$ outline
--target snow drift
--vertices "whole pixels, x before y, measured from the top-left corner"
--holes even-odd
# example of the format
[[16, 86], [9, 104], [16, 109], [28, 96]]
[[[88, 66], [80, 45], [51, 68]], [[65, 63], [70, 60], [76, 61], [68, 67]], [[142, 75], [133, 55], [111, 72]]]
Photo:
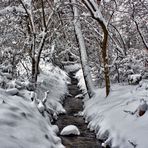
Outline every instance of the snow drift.
[[[148, 125], [147, 127], [148, 119], [148, 113], [147, 109], [148, 99], [148, 91], [147, 93], [148, 85], [148, 81], [146, 80], [142, 80], [139, 85], [118, 84], [112, 85], [111, 91], [108, 97], [106, 98], [105, 94], [105, 90], [104, 88], [95, 90], [95, 93], [96, 92], [94, 97], [88, 100], [89, 99], [84, 99], [84, 109], [83, 114], [90, 130], [95, 132], [97, 136], [97, 138], [105, 140], [105, 142], [103, 145], [111, 144], [113, 146], [111, 147], [130, 148], [134, 148], [132, 147], [141, 148], [145, 148], [148, 144], [148, 139], [147, 141], [148, 133]], [[76, 75], [77, 78], [80, 79], [79, 84], [80, 82], [79, 86], [82, 86], [82, 90], [84, 87], [85, 89], [83, 80], [81, 75]], [[140, 109], [144, 113], [140, 114]], [[81, 74], [80, 71], [79, 74]]]
[[[54, 148], [61, 148], [65, 147], [61, 143], [61, 139], [57, 137], [56, 133], [58, 132], [58, 127], [55, 125], [51, 125], [51, 120], [50, 116], [57, 118], [57, 115], [61, 113], [66, 113], [61, 103], [64, 98], [65, 93], [67, 93], [67, 89], [68, 77], [66, 73], [57, 67], [48, 64], [41, 67], [44, 67], [44, 71], [41, 72], [39, 76], [38, 83], [37, 81], [38, 86], [35, 92], [29, 91], [25, 88], [29, 83], [26, 81], [19, 83], [19, 80], [13, 80], [7, 81], [7, 89], [0, 89], [0, 131], [1, 129], [0, 136], [0, 148], [10, 148], [8, 147], [15, 148]], [[47, 96], [46, 107], [52, 111], [52, 116], [49, 112], [44, 118], [40, 112], [39, 107], [41, 101], [45, 96], [45, 92], [48, 92]], [[32, 97], [35, 97], [37, 102], [32, 102]], [[23, 86], [23, 87], [16, 88], [18, 84]], [[43, 113], [45, 108], [42, 108]]]

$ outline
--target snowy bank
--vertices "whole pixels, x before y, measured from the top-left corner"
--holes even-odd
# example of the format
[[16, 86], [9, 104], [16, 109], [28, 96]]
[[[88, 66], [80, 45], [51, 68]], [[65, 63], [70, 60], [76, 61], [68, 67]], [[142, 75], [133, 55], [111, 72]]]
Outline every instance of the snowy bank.
[[[19, 80], [13, 80], [7, 81], [6, 87], [7, 86], [6, 90], [4, 89], [0, 89], [0, 131], [1, 129], [0, 136], [0, 147], [3, 148], [9, 147], [14, 148], [21, 148], [19, 147], [26, 148], [61, 148], [65, 147], [61, 143], [61, 139], [57, 137], [56, 133], [58, 132], [58, 128], [56, 125], [52, 125], [50, 116], [56, 119], [59, 113], [65, 113], [65, 109], [63, 107], [61, 103], [64, 99], [64, 95], [67, 93], [67, 89], [68, 77], [66, 73], [57, 67], [48, 64], [46, 65], [42, 65], [42, 69], [45, 70], [41, 72], [38, 79], [37, 86], [35, 93], [26, 89], [28, 83], [27, 81], [19, 82]], [[44, 118], [40, 112], [39, 107], [40, 103], [44, 98], [47, 91], [49, 92], [46, 97], [47, 101], [46, 100], [45, 106], [51, 111], [51, 115], [49, 111]], [[36, 102], [30, 99], [35, 96]], [[21, 85], [24, 87], [17, 87]]]
[[66, 72], [65, 72], [59, 68], [52, 65], [42, 65], [42, 67], [41, 67], [43, 70], [39, 76], [38, 81], [39, 84], [37, 90], [37, 95], [39, 99], [43, 99], [45, 94], [44, 93], [44, 92], [49, 91], [47, 98], [47, 100], [46, 105], [50, 107], [57, 115], [61, 113], [65, 113], [66, 112], [61, 103], [62, 103], [63, 100], [65, 96], [68, 92], [67, 87], [67, 83], [69, 83], [69, 78]]
[[[97, 138], [104, 139], [106, 144], [112, 144], [112, 147], [129, 148], [134, 148], [132, 147], [141, 148], [146, 148], [148, 144], [148, 139], [147, 141], [148, 133], [148, 125], [147, 127], [148, 119], [148, 111], [147, 111], [141, 116], [139, 116], [139, 108], [141, 108], [141, 103], [143, 99], [146, 104], [147, 107], [148, 97], [148, 81], [146, 80], [142, 80], [144, 81], [139, 84], [141, 85], [134, 85], [136, 86], [124, 84], [116, 84], [112, 86], [110, 94], [106, 99], [105, 94], [105, 89], [99, 89], [95, 90], [96, 94], [92, 99], [88, 100], [85, 99], [84, 104], [84, 109], [83, 114], [90, 130], [95, 131]], [[83, 85], [83, 83], [79, 85]]]
[[0, 89], [0, 140], [0, 147], [3, 148], [9, 147], [14, 148], [43, 148], [52, 148], [50, 147], [57, 148], [62, 148], [61, 142], [60, 138], [57, 137], [53, 130], [51, 125], [49, 125], [45, 118], [41, 115], [36, 107], [32, 106], [32, 105], [29, 101], [24, 99], [21, 97], [15, 95], [13, 96], [9, 96], [4, 90]]

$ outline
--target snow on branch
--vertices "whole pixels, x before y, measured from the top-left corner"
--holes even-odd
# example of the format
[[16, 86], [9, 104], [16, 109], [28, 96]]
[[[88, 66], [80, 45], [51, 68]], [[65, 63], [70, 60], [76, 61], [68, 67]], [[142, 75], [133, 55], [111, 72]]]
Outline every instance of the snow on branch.
[[17, 7], [15, 6], [9, 6], [1, 10], [0, 11], [0, 15], [4, 15], [8, 13], [8, 12], [12, 12], [11, 13], [15, 11], [23, 13], [25, 13], [24, 9], [22, 7], [18, 6]]
[[98, 4], [93, 0], [83, 0], [83, 1], [86, 5], [88, 9], [89, 9], [92, 14], [92, 16], [96, 19], [97, 19], [106, 26], [107, 26], [107, 22], [105, 21], [104, 17], [103, 17]]
[[148, 50], [148, 44], [145, 39], [142, 33], [142, 32], [139, 27], [138, 23], [134, 18], [134, 22], [136, 26], [138, 32], [141, 38], [143, 43], [147, 50]]
[[[35, 27], [33, 17], [32, 10], [29, 10], [26, 6], [24, 1], [23, 0], [19, 0], [23, 7], [25, 11], [29, 18], [29, 23], [30, 21], [31, 28], [33, 32], [34, 34], [35, 32]], [[31, 7], [31, 3], [30, 6]], [[33, 8], [29, 8], [31, 9]]]

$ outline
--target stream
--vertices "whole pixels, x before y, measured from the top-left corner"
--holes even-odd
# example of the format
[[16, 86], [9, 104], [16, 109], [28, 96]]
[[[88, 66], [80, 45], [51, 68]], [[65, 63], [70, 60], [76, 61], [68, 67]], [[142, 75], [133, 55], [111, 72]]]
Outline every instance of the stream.
[[69, 93], [71, 95], [66, 96], [64, 103], [64, 107], [67, 112], [66, 114], [62, 115], [61, 114], [55, 124], [58, 126], [60, 131], [66, 126], [69, 125], [74, 125], [78, 127], [80, 131], [80, 135], [78, 136], [71, 135], [65, 136], [61, 136], [59, 135], [62, 140], [63, 145], [67, 148], [102, 148], [101, 145], [101, 141], [100, 141], [95, 137], [95, 133], [92, 132], [87, 129], [87, 125], [82, 117], [74, 115], [83, 110], [83, 104], [82, 97], [75, 98], [78, 94], [82, 94], [77, 85], [78, 84], [78, 80], [73, 77], [74, 75], [74, 73], [69, 73], [69, 75], [71, 79], [71, 84], [68, 85]]

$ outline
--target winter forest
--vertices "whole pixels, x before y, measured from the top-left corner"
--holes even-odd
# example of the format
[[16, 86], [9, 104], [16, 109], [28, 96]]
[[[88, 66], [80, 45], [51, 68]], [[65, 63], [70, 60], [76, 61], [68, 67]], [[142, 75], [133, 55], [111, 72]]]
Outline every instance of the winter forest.
[[0, 148], [148, 148], [148, 50], [148, 0], [44, 0], [0, 0]]

